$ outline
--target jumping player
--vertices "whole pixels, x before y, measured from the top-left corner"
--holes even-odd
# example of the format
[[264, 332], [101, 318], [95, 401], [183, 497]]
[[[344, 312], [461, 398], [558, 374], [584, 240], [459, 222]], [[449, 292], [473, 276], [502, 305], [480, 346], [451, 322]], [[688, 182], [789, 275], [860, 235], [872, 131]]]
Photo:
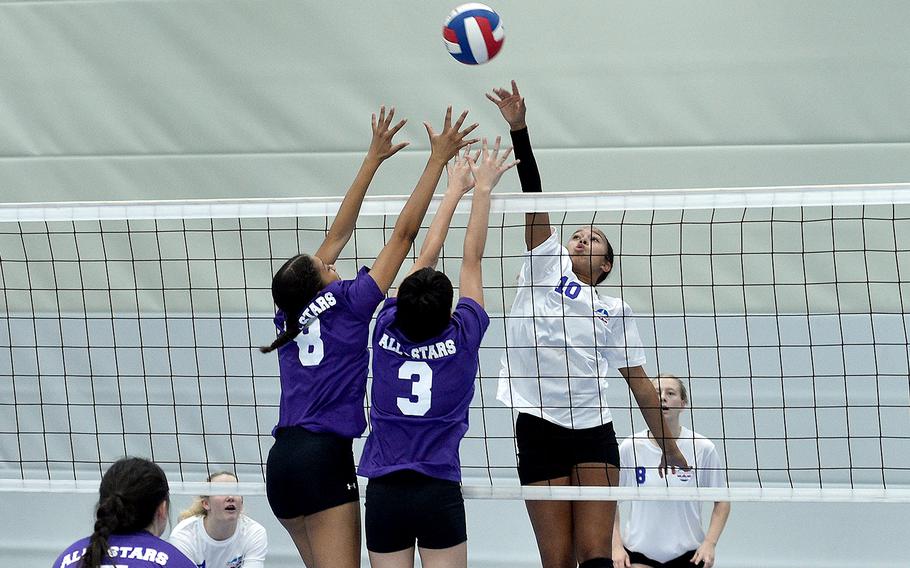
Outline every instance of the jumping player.
[[332, 266], [352, 234], [366, 189], [381, 162], [401, 149], [405, 144], [392, 145], [392, 137], [404, 124], [404, 120], [392, 127], [393, 110], [386, 116], [382, 108], [377, 121], [374, 114], [372, 143], [357, 178], [349, 189], [325, 240], [314, 255], [301, 254], [291, 258], [273, 275], [272, 294], [278, 310], [274, 321], [281, 335], [263, 352], [278, 349], [281, 386], [279, 421], [273, 432], [276, 440], [267, 460], [267, 495], [272, 510], [291, 536], [305, 564], [312, 568], [356, 568], [360, 566], [360, 518], [359, 499], [351, 442], [365, 431], [364, 400], [368, 366], [369, 325], [373, 313], [387, 292], [415, 238], [445, 165], [462, 147], [474, 141], [464, 139], [477, 125], [462, 129], [467, 110], [453, 123], [449, 106], [442, 131], [438, 134], [425, 122], [431, 146], [430, 158], [413, 192], [403, 208], [390, 237], [370, 270], [362, 268], [353, 280], [342, 280]]
[[[373, 377], [370, 415], [372, 430], [361, 457], [359, 473], [370, 479], [366, 492], [366, 539], [373, 568], [412, 568], [416, 543], [424, 567], [467, 567], [465, 510], [460, 488], [461, 474], [458, 447], [468, 428], [469, 407], [473, 396], [481, 340], [490, 322], [484, 309], [481, 263], [487, 234], [491, 192], [503, 173], [516, 163], [505, 164], [511, 149], [500, 155], [498, 138], [491, 152], [485, 141], [477, 164], [467, 152], [450, 167], [446, 194], [410, 275], [401, 284], [397, 297], [388, 299], [378, 314], [373, 336]], [[460, 299], [452, 313], [453, 288], [448, 276], [434, 269], [457, 202], [474, 185], [471, 213], [466, 232], [459, 287]]]
[[[498, 394], [499, 400], [517, 410], [516, 431], [519, 479], [523, 485], [616, 486], [620, 475], [618, 447], [606, 398], [607, 371], [617, 369], [626, 380], [649, 427], [656, 433], [667, 466], [687, 467], [685, 460], [672, 439], [661, 437], [666, 430], [655, 393], [644, 370], [645, 356], [630, 307], [620, 299], [599, 295], [595, 288], [613, 270], [614, 250], [601, 230], [588, 225], [574, 231], [565, 247], [545, 212], [526, 213], [525, 236], [527, 252], [519, 278], [518, 291], [507, 320], [507, 348], [503, 355]], [[607, 501], [587, 502], [525, 501], [544, 568], [612, 568], [610, 531], [616, 503]], [[514, 80], [510, 90], [498, 88], [486, 97], [497, 105], [509, 125], [523, 192], [541, 192], [541, 182], [526, 127], [526, 105]]]

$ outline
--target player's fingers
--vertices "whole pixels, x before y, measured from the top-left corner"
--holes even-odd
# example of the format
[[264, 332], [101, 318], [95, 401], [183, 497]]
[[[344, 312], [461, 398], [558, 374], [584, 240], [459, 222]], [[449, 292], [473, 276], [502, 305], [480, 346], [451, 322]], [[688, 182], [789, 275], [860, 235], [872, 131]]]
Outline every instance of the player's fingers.
[[386, 108], [383, 104], [380, 109], [380, 112], [378, 120], [378, 124], [382, 124], [385, 122]]
[[489, 93], [485, 93], [486, 98], [491, 101], [497, 104], [498, 105], [500, 101], [499, 99], [495, 98], [490, 94]]
[[519, 90], [516, 82], [514, 79], [511, 81], [512, 93], [512, 94], [516, 96], [520, 96]]
[[455, 130], [460, 130], [463, 123], [469, 111], [465, 109], [461, 114], [453, 126]]
[[372, 112], [371, 119], [371, 125], [373, 132], [376, 132], [377, 127], [376, 114]]
[[435, 137], [436, 137], [436, 133], [428, 122], [424, 121], [423, 124], [425, 127], [429, 136], [431, 139]]
[[452, 106], [451, 108], [451, 105], [447, 107], [446, 115], [445, 115], [443, 131], [444, 131], [450, 128], [451, 126]]
[[407, 119], [402, 119], [399, 123], [394, 126], [390, 131], [390, 134], [393, 136], [407, 123]]
[[389, 156], [393, 155], [405, 147], [409, 145], [409, 142], [403, 142], [394, 146], [390, 149]]
[[[459, 133], [462, 138], [477, 128], [480, 125], [477, 123], [475, 123], [468, 127], [464, 130]], [[476, 143], [477, 139], [475, 139]]]
[[495, 143], [492, 152], [492, 157], [494, 161], [499, 159], [498, 158], [501, 141], [501, 136], [497, 136], [495, 140]]

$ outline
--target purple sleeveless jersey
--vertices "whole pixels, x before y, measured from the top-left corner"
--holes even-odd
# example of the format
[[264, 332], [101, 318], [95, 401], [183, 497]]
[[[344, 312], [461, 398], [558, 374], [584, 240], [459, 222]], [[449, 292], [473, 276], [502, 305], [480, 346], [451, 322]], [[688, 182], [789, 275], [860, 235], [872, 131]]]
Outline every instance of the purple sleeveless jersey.
[[358, 473], [366, 477], [376, 477], [400, 470], [413, 470], [435, 478], [456, 481], [461, 481], [459, 445], [468, 428], [468, 415], [478, 368], [478, 351], [483, 336], [489, 324], [489, 317], [479, 303], [467, 298], [460, 299], [448, 327], [434, 339], [416, 344], [409, 341], [395, 328], [396, 298], [390, 298], [385, 304], [377, 317], [373, 335], [373, 377], [370, 416], [372, 430], [366, 442], [361, 458]]
[[[368, 345], [370, 320], [377, 306], [384, 296], [364, 266], [354, 280], [341, 280], [331, 283], [318, 294], [300, 316], [302, 323], [310, 322], [296, 338], [278, 349], [281, 385], [279, 420], [273, 432], [282, 427], [300, 426], [315, 432], [327, 432], [350, 438], [359, 437], [365, 431], [364, 400], [369, 361]], [[284, 330], [285, 315], [279, 309], [274, 321], [279, 330]]]
[[[181, 552], [171, 544], [147, 532], [143, 531], [137, 533], [125, 535], [111, 535], [108, 540], [108, 557], [101, 562], [101, 567], [146, 568], [197, 568], [195, 564]], [[81, 560], [89, 543], [90, 538], [84, 538], [74, 543], [63, 552], [53, 564], [53, 568], [80, 568]]]

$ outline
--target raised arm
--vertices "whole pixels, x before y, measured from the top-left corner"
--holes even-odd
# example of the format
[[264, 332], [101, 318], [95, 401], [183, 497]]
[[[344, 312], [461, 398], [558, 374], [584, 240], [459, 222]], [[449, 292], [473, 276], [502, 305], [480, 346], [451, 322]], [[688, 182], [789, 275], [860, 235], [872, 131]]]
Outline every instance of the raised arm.
[[417, 259], [409, 274], [426, 267], [435, 268], [455, 211], [460, 200], [468, 191], [474, 187], [474, 181], [468, 159], [471, 145], [467, 145], [462, 156], [456, 155], [454, 160], [446, 164], [447, 180], [447, 189], [431, 224]]
[[500, 156], [500, 138], [497, 137], [493, 151], [488, 151], [487, 140], [483, 139], [482, 150], [477, 163], [469, 158], [471, 168], [475, 181], [475, 187], [471, 211], [465, 237], [459, 288], [461, 298], [471, 298], [483, 307], [482, 261], [488, 230], [491, 193], [504, 172], [516, 165], [517, 161], [506, 164], [512, 148], [507, 150]]
[[661, 405], [656, 391], [642, 366], [620, 368], [619, 370], [625, 379], [653, 436], [662, 450], [663, 455], [659, 469], [659, 475], [663, 476], [666, 467], [689, 469], [689, 465], [672, 436], [661, 411]]
[[[526, 193], [537, 193], [542, 192], [541, 178], [531, 146], [526, 123], [526, 108], [524, 99], [520, 94], [516, 82], [511, 80], [511, 91], [501, 88], [493, 88], [493, 95], [486, 94], [487, 98], [496, 104], [504, 118], [509, 124], [515, 156], [519, 161], [518, 172], [522, 190]], [[550, 222], [548, 213], [544, 212], [526, 213], [526, 224], [525, 237], [527, 249], [531, 250], [545, 241], [550, 235]]]
[[391, 139], [407, 123], [404, 119], [391, 127], [395, 109], [391, 108], [387, 115], [385, 106], [381, 106], [378, 119], [374, 113], [372, 117], [372, 138], [370, 146], [359, 170], [351, 186], [347, 191], [337, 214], [323, 242], [315, 254], [326, 264], [334, 264], [342, 250], [352, 236], [365, 194], [377, 170], [384, 160], [390, 157], [409, 144], [408, 142], [393, 144]]
[[430, 140], [431, 154], [426, 166], [414, 190], [402, 210], [397, 220], [391, 236], [374, 263], [370, 275], [383, 292], [387, 292], [414, 241], [444, 167], [458, 152], [461, 148], [477, 140], [465, 140], [466, 136], [477, 127], [477, 123], [460, 130], [469, 111], [463, 112], [453, 126], [451, 119], [452, 109], [448, 107], [442, 131], [437, 134], [428, 123], [424, 122]]

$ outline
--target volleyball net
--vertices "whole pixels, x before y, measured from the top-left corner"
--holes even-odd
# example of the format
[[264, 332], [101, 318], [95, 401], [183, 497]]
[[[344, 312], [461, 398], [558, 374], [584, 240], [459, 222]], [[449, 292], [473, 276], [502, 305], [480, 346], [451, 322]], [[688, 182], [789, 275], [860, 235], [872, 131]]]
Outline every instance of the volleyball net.
[[[863, 185], [495, 195], [482, 274], [491, 325], [481, 348], [479, 377], [462, 454], [465, 496], [476, 498], [658, 498], [665, 499], [910, 501], [910, 387], [908, 357], [910, 282], [910, 184]], [[0, 491], [94, 491], [106, 466], [126, 454], [148, 457], [166, 469], [174, 493], [207, 494], [220, 486], [201, 482], [210, 470], [236, 470], [242, 494], [264, 494], [264, 465], [278, 417], [279, 388], [277, 358], [256, 351], [275, 337], [270, 276], [289, 256], [317, 249], [341, 199], [301, 199], [0, 205], [0, 433]], [[603, 230], [616, 250], [615, 269], [599, 290], [631, 305], [645, 347], [649, 374], [671, 373], [681, 378], [690, 396], [682, 424], [713, 440], [721, 457], [728, 488], [667, 489], [522, 487], [518, 483], [513, 411], [495, 400], [506, 322], [524, 252], [524, 212], [546, 211], [565, 240], [577, 226], [594, 224]], [[351, 278], [361, 265], [370, 265], [390, 234], [405, 197], [366, 198], [355, 234], [336, 265], [341, 275]], [[608, 394], [619, 439], [644, 428], [643, 419], [618, 373]], [[438, 266], [456, 283], [470, 197], [460, 205]]]

